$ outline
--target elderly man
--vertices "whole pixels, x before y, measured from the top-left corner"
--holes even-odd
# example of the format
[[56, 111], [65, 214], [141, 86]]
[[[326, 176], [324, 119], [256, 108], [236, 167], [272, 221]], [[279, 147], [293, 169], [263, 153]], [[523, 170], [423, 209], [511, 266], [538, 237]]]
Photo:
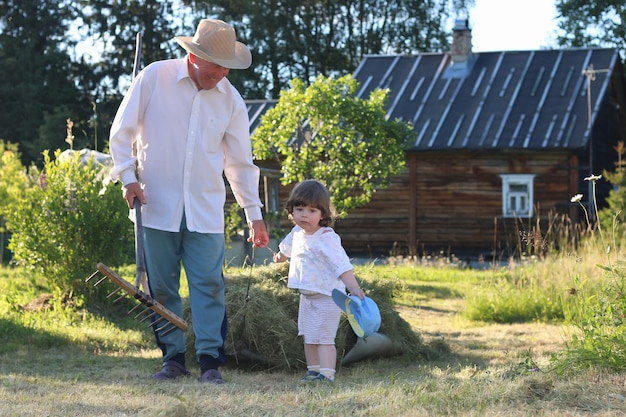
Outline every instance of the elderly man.
[[[224, 232], [225, 175], [239, 204], [244, 210], [251, 232], [250, 240], [255, 247], [265, 247], [269, 239], [261, 211], [262, 204], [258, 193], [259, 169], [253, 164], [247, 110], [244, 100], [226, 77], [231, 69], [245, 69], [251, 65], [252, 56], [247, 46], [236, 40], [235, 30], [223, 21], [206, 19], [199, 22], [194, 38], [181, 36], [174, 38], [188, 53], [185, 58], [166, 60], [150, 64], [137, 75], [121, 104], [112, 125], [110, 135], [110, 149], [114, 164], [111, 174], [113, 180], [122, 182], [124, 196], [130, 209], [137, 198], [141, 203], [145, 242], [144, 246], [150, 289], [154, 298], [177, 315], [182, 316], [182, 302], [179, 294], [181, 266], [185, 269], [188, 285], [196, 353], [200, 368], [200, 382], [223, 383], [218, 367], [224, 363], [224, 343], [226, 336], [226, 315], [222, 269], [225, 249]], [[190, 374], [185, 365], [186, 340], [184, 332], [178, 329], [165, 335], [155, 332], [156, 340], [163, 353], [162, 369], [152, 376], [158, 380], [169, 380]]]

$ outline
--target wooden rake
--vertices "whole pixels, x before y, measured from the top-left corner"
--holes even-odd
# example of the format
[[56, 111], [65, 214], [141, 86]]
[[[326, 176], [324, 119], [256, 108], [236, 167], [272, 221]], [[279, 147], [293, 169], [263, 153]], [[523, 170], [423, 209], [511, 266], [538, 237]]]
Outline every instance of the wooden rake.
[[136, 262], [136, 277], [134, 286], [101, 262], [97, 264], [97, 269], [85, 282], [90, 282], [93, 278], [100, 277], [93, 286], [97, 286], [108, 280], [114, 283], [118, 287], [106, 296], [110, 298], [123, 291], [123, 293], [113, 301], [115, 303], [127, 296], [137, 299], [140, 303], [127, 312], [132, 315], [138, 310], [134, 317], [141, 322], [150, 321], [149, 328], [163, 336], [177, 329], [186, 331], [188, 327], [187, 323], [180, 317], [152, 298], [148, 283], [148, 277], [145, 262], [141, 208], [141, 203], [135, 198], [133, 207], [135, 211], [135, 240]]

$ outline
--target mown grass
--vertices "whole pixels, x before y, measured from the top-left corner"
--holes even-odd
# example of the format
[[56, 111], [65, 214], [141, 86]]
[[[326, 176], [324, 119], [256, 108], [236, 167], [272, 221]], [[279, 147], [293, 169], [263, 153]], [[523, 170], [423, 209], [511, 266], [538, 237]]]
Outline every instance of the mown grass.
[[[300, 370], [250, 369], [229, 364], [223, 371], [227, 383], [221, 386], [203, 385], [191, 378], [171, 383], [155, 383], [148, 377], [160, 367], [160, 354], [145, 326], [127, 317], [124, 310], [103, 303], [96, 305], [50, 299], [51, 308], [36, 310], [32, 301], [48, 292], [44, 279], [16, 269], [0, 268], [0, 393], [0, 415], [7, 416], [296, 416], [312, 414], [323, 416], [430, 416], [453, 415], [476, 416], [555, 416], [624, 415], [626, 411], [626, 376], [600, 368], [591, 368], [577, 374], [552, 372], [550, 359], [564, 348], [571, 330], [555, 307], [568, 298], [574, 285], [589, 292], [604, 279], [592, 258], [562, 256], [548, 261], [532, 262], [513, 268], [458, 269], [426, 265], [358, 266], [357, 275], [366, 281], [389, 280], [399, 283], [392, 296], [396, 310], [429, 349], [423, 351], [433, 354], [409, 354], [339, 366], [335, 385], [299, 386]], [[232, 270], [227, 275], [245, 275], [246, 271]], [[194, 378], [199, 373], [191, 364]]]

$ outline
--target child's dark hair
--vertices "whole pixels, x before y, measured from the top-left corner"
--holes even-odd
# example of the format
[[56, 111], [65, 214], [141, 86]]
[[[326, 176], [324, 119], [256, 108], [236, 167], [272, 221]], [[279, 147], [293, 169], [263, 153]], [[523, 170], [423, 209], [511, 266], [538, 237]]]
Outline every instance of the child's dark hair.
[[295, 186], [291, 192], [286, 204], [286, 209], [291, 220], [294, 207], [305, 206], [309, 205], [321, 211], [321, 217], [319, 225], [331, 227], [333, 226], [336, 214], [331, 202], [330, 195], [326, 187], [320, 181], [310, 179], [302, 181]]

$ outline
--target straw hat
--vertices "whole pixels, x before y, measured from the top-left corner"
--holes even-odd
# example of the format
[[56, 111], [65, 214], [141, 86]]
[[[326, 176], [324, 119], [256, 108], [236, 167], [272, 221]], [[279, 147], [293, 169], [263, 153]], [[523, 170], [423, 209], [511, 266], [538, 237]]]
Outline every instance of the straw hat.
[[229, 69], [246, 69], [251, 65], [252, 59], [251, 53], [248, 47], [241, 42], [237, 41], [234, 28], [221, 20], [216, 20], [204, 19], [199, 22], [195, 35], [191, 37], [178, 36], [174, 38], [186, 51], [195, 55], [204, 60], [212, 62]]

